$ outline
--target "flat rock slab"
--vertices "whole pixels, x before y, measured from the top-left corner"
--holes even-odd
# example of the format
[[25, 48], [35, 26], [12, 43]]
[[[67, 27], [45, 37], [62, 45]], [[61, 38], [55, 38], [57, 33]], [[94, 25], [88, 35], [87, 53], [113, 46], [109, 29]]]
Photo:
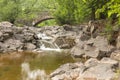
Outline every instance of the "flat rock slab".
[[96, 59], [92, 58], [90, 59], [83, 64], [81, 63], [68, 63], [61, 66], [50, 75], [52, 80], [113, 80], [115, 78], [116, 74], [114, 71], [115, 71], [118, 66], [118, 62], [109, 58], [104, 58], [100, 61], [99, 61]]

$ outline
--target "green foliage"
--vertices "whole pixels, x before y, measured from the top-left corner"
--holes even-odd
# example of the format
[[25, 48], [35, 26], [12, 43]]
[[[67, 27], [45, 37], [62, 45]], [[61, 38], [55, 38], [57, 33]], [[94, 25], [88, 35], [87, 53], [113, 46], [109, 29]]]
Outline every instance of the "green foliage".
[[120, 69], [117, 69], [116, 72], [114, 80], [119, 80], [120, 74]]
[[58, 7], [55, 13], [55, 17], [56, 17], [58, 23], [61, 24], [76, 24], [84, 21], [88, 19], [89, 19], [90, 11], [90, 10], [86, 8], [88, 8], [82, 0], [70, 0], [72, 1], [68, 0], [56, 0], [58, 3]]
[[18, 15], [20, 11], [19, 5], [18, 4], [20, 3], [14, 0], [9, 1], [7, 0], [1, 0], [0, 3], [0, 21], [9, 21], [13, 23], [15, 20], [15, 19]]
[[105, 26], [102, 33], [101, 34], [101, 35], [106, 36], [107, 39], [110, 44], [112, 40], [112, 36], [114, 31], [113, 32], [113, 27], [110, 22], [111, 21], [108, 21]]
[[45, 26], [49, 26], [56, 25], [56, 21], [54, 20], [49, 20], [45, 21], [39, 24], [38, 26], [42, 27]]
[[[95, 13], [97, 9], [98, 10], [99, 8], [103, 8], [101, 7], [103, 6], [110, 0], [83, 0], [91, 11], [91, 19], [94, 20], [96, 19]], [[99, 14], [99, 19], [105, 18], [106, 14], [102, 12], [102, 14]], [[104, 15], [103, 16], [103, 14], [104, 14]]]
[[107, 14], [107, 17], [110, 22], [109, 21], [109, 25], [106, 25], [105, 30], [106, 35], [108, 38], [109, 42], [111, 42], [115, 41], [115, 38], [113, 37], [118, 36], [114, 33], [118, 33], [120, 28], [120, 0], [109, 0], [106, 4], [102, 6], [102, 8], [97, 9], [96, 14], [97, 17], [100, 17], [100, 14], [104, 12], [105, 13]]
[[[96, 11], [97, 18], [98, 16], [99, 18], [99, 14], [102, 12], [106, 12], [107, 14], [108, 19], [109, 18], [114, 18], [111, 16], [116, 15], [116, 18], [117, 16], [119, 21], [117, 22], [120, 23], [120, 3], [119, 5], [120, 1], [120, 0], [109, 0], [111, 1], [107, 2], [108, 3], [101, 8]], [[107, 9], [107, 13], [106, 11]]]
[[20, 21], [20, 24], [25, 24], [27, 22], [31, 23], [31, 22], [33, 19], [38, 17], [42, 12], [47, 11], [49, 12], [50, 10], [51, 12], [55, 10], [55, 4], [56, 6], [55, 1], [56, 0], [0, 0], [0, 21], [9, 21], [16, 24], [19, 24]]
[[[65, 0], [57, 0], [58, 4], [59, 4], [57, 9], [55, 15], [56, 18], [58, 23], [63, 24], [79, 24], [79, 23], [91, 20], [95, 20], [96, 19], [95, 14], [96, 10], [100, 8], [108, 2], [110, 0], [71, 0], [73, 1]], [[100, 17], [103, 18], [103, 15]]]

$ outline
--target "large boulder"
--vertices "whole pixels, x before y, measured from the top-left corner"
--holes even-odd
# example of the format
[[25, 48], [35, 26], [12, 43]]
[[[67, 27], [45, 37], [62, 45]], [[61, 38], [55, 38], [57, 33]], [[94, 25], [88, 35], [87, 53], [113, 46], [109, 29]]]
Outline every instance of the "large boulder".
[[120, 50], [114, 50], [116, 51], [112, 52], [110, 57], [113, 59], [120, 61]]
[[79, 76], [79, 74], [83, 72], [85, 68], [85, 66], [81, 63], [68, 63], [63, 65], [59, 67], [61, 68], [59, 68], [52, 73], [50, 74], [51, 80], [80, 80], [76, 78], [80, 77]]
[[12, 27], [0, 27], [0, 41], [2, 41], [2, 42], [12, 37], [14, 33], [14, 30], [13, 32]]
[[54, 42], [62, 49], [67, 49], [72, 48], [75, 44], [75, 38], [74, 38], [70, 36], [60, 36], [56, 38]]
[[81, 41], [79, 41], [79, 43], [72, 48], [70, 53], [71, 53], [72, 56], [76, 58], [81, 58], [84, 57], [82, 56], [86, 54], [85, 53], [84, 48], [85, 42]]
[[[10, 39], [7, 40], [3, 43], [0, 45], [4, 52], [11, 51], [15, 51], [22, 50], [23, 44], [20, 40]], [[4, 44], [4, 45], [3, 46], [3, 44]]]
[[92, 59], [90, 59], [83, 64], [79, 62], [80, 63], [76, 62], [78, 63], [71, 63], [65, 64], [61, 66], [56, 70], [52, 73], [50, 74], [51, 80], [112, 80], [116, 77], [116, 73], [114, 72], [118, 66], [118, 62], [109, 58], [104, 58], [100, 61], [99, 61], [96, 59], [90, 58]]
[[113, 46], [109, 45], [107, 39], [102, 36], [97, 36], [96, 38], [92, 38], [86, 41], [83, 41], [79, 40], [79, 42], [72, 48], [71, 53], [73, 57], [78, 57], [76, 58], [81, 57], [79, 58], [83, 57], [83, 55], [87, 57], [91, 57], [101, 59], [103, 57], [110, 57], [112, 51], [113, 52], [115, 49]]
[[12, 27], [13, 25], [13, 24], [7, 21], [2, 21], [4, 22], [0, 22], [0, 27]]
[[23, 50], [26, 50], [31, 51], [36, 49], [36, 45], [35, 45], [31, 43], [25, 43], [23, 47]]
[[100, 51], [107, 53], [112, 52], [114, 49], [114, 47], [108, 44], [110, 43], [108, 42], [107, 38], [101, 36], [97, 36], [94, 41], [94, 42], [93, 46], [97, 47]]
[[110, 80], [114, 79], [115, 75], [115, 74], [112, 69], [112, 66], [111, 66], [107, 64], [99, 64], [96, 66], [91, 67], [85, 71], [82, 75], [82, 77], [78, 80], [83, 80], [81, 79], [86, 80]]

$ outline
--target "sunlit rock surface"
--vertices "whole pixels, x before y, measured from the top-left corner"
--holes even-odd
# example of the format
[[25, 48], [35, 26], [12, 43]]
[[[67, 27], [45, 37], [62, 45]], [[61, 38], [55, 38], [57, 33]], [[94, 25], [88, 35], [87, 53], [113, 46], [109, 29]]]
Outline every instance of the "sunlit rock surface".
[[117, 72], [116, 74], [115, 71], [118, 66], [118, 62], [109, 58], [104, 58], [100, 61], [99, 61], [96, 59], [91, 58], [90, 60], [89, 58], [89, 60], [84, 63], [86, 64], [78, 63], [71, 63], [65, 64], [61, 66], [50, 75], [52, 80], [113, 80], [116, 76]]

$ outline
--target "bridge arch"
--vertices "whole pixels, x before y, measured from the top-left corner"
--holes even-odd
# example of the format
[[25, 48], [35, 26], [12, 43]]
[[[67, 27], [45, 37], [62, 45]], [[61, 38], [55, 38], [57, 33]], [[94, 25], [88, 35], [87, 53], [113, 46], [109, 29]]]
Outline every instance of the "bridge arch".
[[56, 19], [52, 16], [46, 16], [42, 17], [33, 21], [32, 24], [34, 26], [36, 26], [44, 21], [52, 19]]

